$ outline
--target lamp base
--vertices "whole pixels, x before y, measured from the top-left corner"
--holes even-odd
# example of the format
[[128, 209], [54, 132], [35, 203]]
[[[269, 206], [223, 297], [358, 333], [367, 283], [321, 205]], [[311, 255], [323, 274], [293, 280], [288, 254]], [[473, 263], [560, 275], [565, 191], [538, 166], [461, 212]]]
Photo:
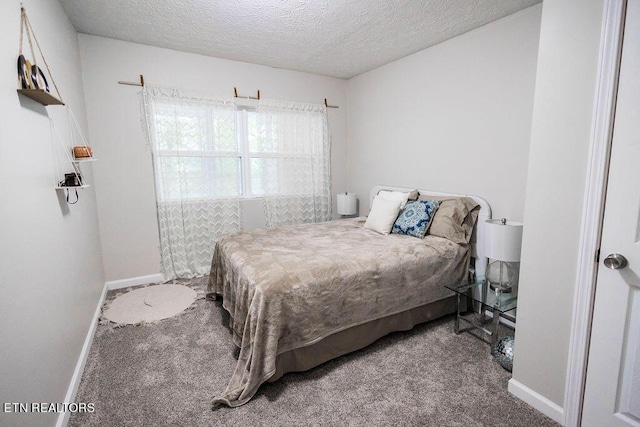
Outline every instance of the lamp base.
[[500, 283], [493, 283], [489, 282], [490, 289], [497, 292], [506, 293], [511, 293], [512, 291], [512, 287], [499, 284]]
[[512, 286], [514, 275], [513, 267], [508, 262], [496, 261], [488, 265], [486, 274], [486, 278], [489, 283], [491, 289], [499, 293], [508, 293], [512, 291]]

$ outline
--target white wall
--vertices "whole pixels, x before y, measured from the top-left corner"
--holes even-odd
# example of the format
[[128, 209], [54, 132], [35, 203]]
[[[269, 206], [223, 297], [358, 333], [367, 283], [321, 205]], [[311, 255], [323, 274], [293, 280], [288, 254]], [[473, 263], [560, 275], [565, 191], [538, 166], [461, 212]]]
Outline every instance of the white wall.
[[604, 0], [545, 0], [543, 10], [527, 183], [517, 327], [513, 380], [543, 396], [561, 408], [563, 407], [575, 283], [588, 151], [590, 138]]
[[490, 202], [495, 216], [522, 221], [525, 193], [526, 173], [541, 10], [541, 5], [537, 5], [435, 46], [351, 79], [348, 83], [348, 115], [349, 149], [348, 178], [349, 190], [357, 193], [361, 203], [360, 214], [366, 214], [369, 208], [368, 191], [375, 183], [481, 195]]
[[[105, 278], [100, 257], [101, 247], [108, 281], [159, 273], [158, 241], [150, 153], [146, 150], [140, 123], [138, 88], [118, 85], [117, 80], [135, 80], [142, 73], [149, 83], [192, 89], [204, 85], [207, 91], [229, 97], [235, 85], [243, 95], [259, 89], [264, 97], [320, 102], [325, 97], [342, 108], [328, 112], [332, 134], [333, 193], [347, 189], [358, 193], [363, 214], [367, 212], [369, 187], [378, 183], [480, 194], [491, 203], [495, 216], [525, 221], [514, 380], [562, 407], [580, 222], [603, 0], [549, 1], [347, 81], [178, 52], [80, 34], [80, 55], [76, 34], [58, 3], [42, 0], [23, 0], [64, 98], [85, 128], [83, 85], [86, 98], [90, 142], [101, 161], [85, 169], [93, 188], [82, 192], [79, 204], [69, 207], [53, 188], [53, 156], [48, 117], [62, 124], [66, 121], [61, 107], [44, 107], [18, 96], [13, 85], [0, 85], [0, 172], [6, 201], [0, 207], [0, 378], [0, 402], [62, 402]], [[11, 0], [0, 3], [0, 51], [3, 57], [0, 81], [14, 81], [18, 41], [20, 1]], [[50, 425], [56, 416], [0, 415], [0, 424], [23, 425]], [[246, 207], [248, 227], [262, 225], [259, 206]], [[349, 116], [349, 144], [347, 149], [347, 109]], [[95, 190], [100, 218], [98, 227]]]
[[[0, 402], [63, 402], [85, 338], [104, 284], [104, 276], [100, 253], [100, 240], [94, 192], [92, 188], [81, 191], [79, 203], [72, 206], [66, 204], [61, 191], [54, 190], [53, 150], [48, 117], [52, 117], [63, 135], [68, 128], [64, 107], [46, 107], [17, 94], [16, 60], [18, 55], [21, 0], [5, 0], [0, 3], [0, 111], [0, 178], [3, 199], [0, 209]], [[77, 35], [57, 0], [22, 0], [64, 100], [70, 105], [86, 132], [86, 122]], [[7, 414], [0, 412], [0, 425], [53, 425], [58, 414]], [[85, 168], [89, 181], [91, 166]], [[29, 51], [25, 38], [25, 53]]]
[[[96, 155], [100, 160], [94, 168], [102, 240], [103, 256], [107, 280], [111, 281], [159, 273], [160, 265], [151, 155], [145, 147], [145, 141], [140, 122], [139, 87], [117, 85], [118, 80], [136, 81], [141, 73], [150, 84], [189, 89], [198, 89], [225, 97], [233, 97], [233, 87], [237, 87], [240, 95], [254, 95], [259, 88], [262, 97], [320, 103], [326, 98], [340, 109], [329, 109], [329, 124], [332, 137], [332, 171], [333, 193], [346, 190], [346, 80], [325, 77], [163, 49], [81, 34], [79, 38], [91, 141]], [[245, 204], [245, 228], [264, 226], [261, 201]]]

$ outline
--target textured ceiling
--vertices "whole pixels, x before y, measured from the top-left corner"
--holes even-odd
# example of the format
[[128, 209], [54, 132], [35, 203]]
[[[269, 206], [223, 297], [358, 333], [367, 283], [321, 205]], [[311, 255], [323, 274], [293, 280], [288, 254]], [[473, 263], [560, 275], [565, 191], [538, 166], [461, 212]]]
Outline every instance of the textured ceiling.
[[540, 0], [70, 0], [60, 0], [72, 23], [79, 32], [132, 42], [274, 67], [342, 78], [349, 78], [451, 38], [540, 2]]

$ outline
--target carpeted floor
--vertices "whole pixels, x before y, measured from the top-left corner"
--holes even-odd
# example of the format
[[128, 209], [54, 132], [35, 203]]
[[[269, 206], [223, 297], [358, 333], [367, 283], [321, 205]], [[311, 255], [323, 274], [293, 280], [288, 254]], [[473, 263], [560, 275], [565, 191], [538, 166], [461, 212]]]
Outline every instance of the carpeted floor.
[[[69, 426], [307, 426], [393, 426], [558, 426], [554, 422], [508, 393], [507, 385], [510, 375], [491, 358], [489, 345], [470, 333], [453, 334], [453, 315], [418, 326], [411, 331], [391, 334], [364, 349], [329, 362], [310, 371], [287, 375], [277, 382], [264, 384], [249, 403], [241, 407], [210, 410], [211, 399], [225, 388], [235, 366], [234, 347], [227, 325], [228, 318], [220, 302], [197, 299], [192, 308], [175, 317], [153, 324], [115, 328], [110, 324], [99, 324], [75, 402], [95, 403], [95, 413], [72, 414]], [[202, 290], [203, 278], [183, 283]]]

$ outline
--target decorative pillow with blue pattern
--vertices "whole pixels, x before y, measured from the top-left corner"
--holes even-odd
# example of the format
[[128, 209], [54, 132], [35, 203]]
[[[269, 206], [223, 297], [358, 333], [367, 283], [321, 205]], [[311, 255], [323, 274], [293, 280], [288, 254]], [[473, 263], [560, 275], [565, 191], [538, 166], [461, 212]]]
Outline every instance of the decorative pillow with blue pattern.
[[392, 233], [403, 234], [414, 236], [418, 238], [424, 238], [427, 231], [439, 206], [440, 201], [430, 200], [409, 201], [396, 220], [392, 228]]

